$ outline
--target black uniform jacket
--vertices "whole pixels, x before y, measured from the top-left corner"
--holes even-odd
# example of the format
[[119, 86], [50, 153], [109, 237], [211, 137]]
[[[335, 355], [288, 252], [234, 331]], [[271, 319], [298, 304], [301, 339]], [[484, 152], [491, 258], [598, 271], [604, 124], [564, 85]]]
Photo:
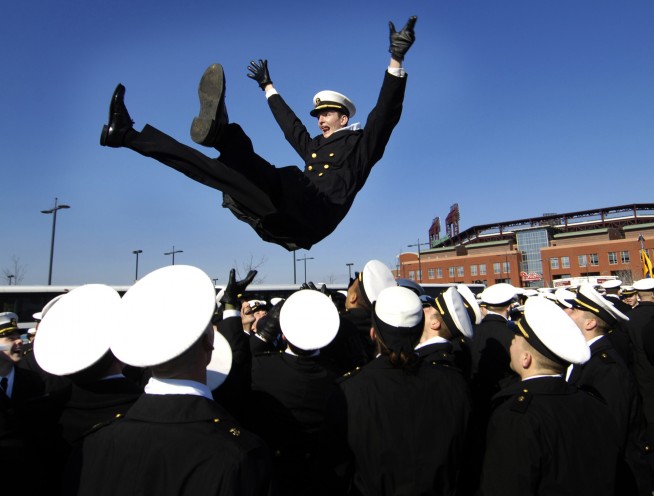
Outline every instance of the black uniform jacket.
[[462, 464], [464, 442], [471, 405], [468, 388], [460, 372], [453, 368], [420, 360], [416, 369], [411, 372], [393, 367], [387, 357], [381, 356], [339, 383], [344, 397], [347, 422], [347, 441], [354, 459], [353, 492], [365, 495], [447, 495], [454, 494]]
[[112, 420], [118, 415], [124, 415], [134, 402], [139, 398], [143, 391], [139, 386], [132, 381], [123, 377], [95, 381], [90, 383], [82, 384], [72, 384], [70, 394], [64, 407], [59, 420], [62, 430], [62, 435], [67, 444], [71, 444], [79, 439], [97, 424]]
[[654, 366], [648, 359], [645, 349], [643, 335], [645, 329], [654, 315], [654, 302], [642, 301], [627, 314], [630, 319], [627, 326], [632, 345], [633, 357], [633, 369], [643, 402], [643, 410], [648, 423], [650, 424], [650, 437], [654, 432]]
[[51, 470], [54, 450], [59, 438], [56, 421], [58, 411], [51, 397], [45, 393], [45, 386], [40, 376], [35, 372], [14, 366], [14, 379], [12, 395], [10, 399], [0, 388], [0, 463], [5, 471], [19, 463], [28, 463], [36, 476], [12, 478], [8, 476], [4, 478], [3, 489], [8, 494], [48, 494], [53, 485], [58, 489], [57, 479], [52, 479], [59, 476], [56, 470]]
[[274, 352], [254, 357], [252, 371], [253, 407], [257, 414], [257, 421], [252, 424], [252, 429], [268, 443], [275, 455], [274, 459], [280, 482], [281, 493], [286, 495], [329, 494], [326, 490], [330, 482], [324, 461], [330, 452], [333, 441], [327, 431], [325, 419], [328, 399], [337, 387], [335, 383], [336, 376], [321, 363], [320, 357], [295, 356], [285, 352]]
[[131, 133], [126, 138], [124, 146], [157, 160], [181, 172], [195, 180], [223, 192], [223, 206], [230, 209], [239, 219], [251, 225], [263, 240], [279, 244], [290, 251], [300, 247], [307, 249], [330, 234], [348, 212], [358, 191], [362, 188], [374, 164], [381, 158], [392, 131], [400, 118], [407, 78], [393, 76], [386, 72], [377, 104], [370, 113], [364, 130], [342, 130], [327, 138], [311, 136], [279, 94], [271, 96], [268, 101], [275, 117], [287, 139], [300, 155], [305, 165], [304, 171], [295, 166], [277, 168], [255, 153], [250, 139], [236, 123], [227, 125], [215, 146], [221, 153], [219, 159], [212, 159], [147, 124], [141, 133]]
[[[250, 224], [264, 240], [277, 243], [292, 251], [299, 247], [307, 249], [330, 234], [347, 214], [356, 195], [365, 183], [372, 168], [382, 157], [393, 130], [400, 119], [407, 77], [397, 77], [385, 72], [384, 80], [376, 105], [369, 115], [363, 130], [340, 130], [325, 138], [321, 135], [312, 138], [306, 128], [279, 94], [269, 97], [268, 103], [275, 118], [286, 138], [304, 162], [303, 172], [293, 166], [276, 169], [276, 177], [266, 179], [267, 184], [277, 184], [277, 190], [264, 195], [259, 191], [254, 192], [258, 202], [268, 196], [274, 208], [262, 216], [250, 207], [253, 198], [235, 196], [228, 193], [224, 198], [223, 206], [229, 208], [239, 218]], [[229, 160], [221, 146], [221, 160]]]
[[622, 495], [637, 494], [651, 496], [651, 477], [650, 472], [653, 462], [654, 451], [652, 444], [647, 440], [646, 425], [635, 379], [620, 356], [613, 347], [608, 337], [603, 337], [591, 344], [591, 357], [584, 365], [575, 365], [569, 378], [569, 382], [583, 389], [591, 390], [603, 399], [611, 412], [617, 424], [621, 450], [623, 451], [624, 463], [619, 464], [618, 482]]
[[480, 493], [485, 496], [506, 496], [553, 495], [560, 496], [613, 495], [618, 454], [618, 437], [610, 412], [601, 401], [565, 382], [563, 378], [550, 376], [521, 381], [500, 392], [494, 399], [501, 403], [495, 410], [489, 422]]
[[268, 450], [258, 437], [240, 428], [223, 408], [216, 403], [203, 397], [188, 395], [158, 395], [144, 394], [123, 417], [100, 429], [86, 437], [79, 457], [72, 461], [72, 471], [81, 469], [78, 495], [116, 495], [121, 494], [164, 495], [254, 495], [271, 493], [271, 464]]
[[508, 322], [503, 316], [495, 314], [487, 314], [479, 325], [475, 327], [472, 343], [472, 391], [476, 404], [483, 408], [488, 404], [493, 395], [500, 391], [503, 381], [515, 375], [510, 368], [510, 357], [509, 350], [514, 334], [508, 327]]

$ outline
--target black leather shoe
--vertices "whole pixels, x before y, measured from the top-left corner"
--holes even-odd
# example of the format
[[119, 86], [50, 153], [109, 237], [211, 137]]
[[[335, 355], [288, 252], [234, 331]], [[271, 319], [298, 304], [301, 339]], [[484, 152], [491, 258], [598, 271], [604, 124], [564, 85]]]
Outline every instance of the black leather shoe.
[[199, 84], [198, 91], [200, 102], [200, 111], [199, 116], [194, 118], [192, 123], [190, 132], [193, 141], [204, 146], [212, 147], [215, 146], [224, 128], [229, 122], [225, 104], [225, 96], [226, 82], [222, 66], [219, 64], [214, 64], [207, 68], [203, 75]]
[[110, 105], [108, 124], [103, 126], [100, 141], [101, 146], [118, 147], [123, 146], [125, 136], [132, 127], [133, 121], [128, 112], [124, 103], [125, 88], [122, 84], [118, 84], [113, 94]]

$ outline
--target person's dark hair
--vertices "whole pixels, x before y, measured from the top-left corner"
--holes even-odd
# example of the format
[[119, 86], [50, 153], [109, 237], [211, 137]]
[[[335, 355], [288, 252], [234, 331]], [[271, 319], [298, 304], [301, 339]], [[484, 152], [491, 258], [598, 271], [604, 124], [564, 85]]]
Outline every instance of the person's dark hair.
[[372, 308], [367, 297], [364, 293], [363, 285], [360, 280], [356, 279], [353, 283], [353, 290], [357, 297], [357, 305], [358, 307], [370, 312], [372, 311]]
[[393, 367], [402, 369], [407, 372], [415, 372], [420, 362], [418, 355], [415, 353], [398, 352], [390, 350], [378, 333], [375, 333], [376, 341], [378, 345], [379, 352], [382, 356], [386, 356]]

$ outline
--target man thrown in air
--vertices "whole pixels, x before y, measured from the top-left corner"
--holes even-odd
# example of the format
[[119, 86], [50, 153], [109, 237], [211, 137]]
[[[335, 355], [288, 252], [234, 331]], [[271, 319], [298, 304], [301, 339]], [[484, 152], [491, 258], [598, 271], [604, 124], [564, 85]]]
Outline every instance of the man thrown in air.
[[415, 40], [414, 26], [417, 17], [411, 17], [401, 31], [397, 32], [393, 24], [389, 22], [391, 61], [386, 71], [377, 103], [368, 116], [365, 129], [349, 122], [356, 110], [354, 105], [345, 95], [332, 91], [322, 91], [316, 94], [310, 114], [317, 118], [321, 134], [312, 138], [304, 125], [273, 87], [266, 60], [250, 63], [248, 76], [264, 90], [271, 110], [286, 138], [304, 161], [304, 169], [294, 166], [277, 168], [255, 153], [251, 140], [237, 123], [229, 123], [225, 106], [225, 78], [221, 64], [213, 64], [205, 72], [199, 84], [200, 110], [191, 127], [191, 137], [196, 143], [219, 150], [219, 158], [210, 158], [147, 124], [140, 133], [132, 127], [133, 122], [124, 103], [125, 87], [119, 83], [112, 97], [108, 124], [103, 127], [100, 143], [104, 146], [129, 148], [145, 156], [152, 157], [193, 179], [223, 192], [223, 206], [230, 209], [237, 218], [251, 225], [263, 240], [281, 245], [290, 251], [300, 248], [308, 249], [332, 233], [348, 212], [358, 191], [363, 187], [373, 166], [381, 159], [392, 132], [400, 119], [407, 78], [402, 64], [405, 55]]

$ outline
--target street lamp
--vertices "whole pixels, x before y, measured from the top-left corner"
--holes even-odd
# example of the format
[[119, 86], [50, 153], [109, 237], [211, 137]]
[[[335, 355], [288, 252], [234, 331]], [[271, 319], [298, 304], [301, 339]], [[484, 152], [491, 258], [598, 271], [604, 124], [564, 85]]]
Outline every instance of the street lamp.
[[142, 250], [134, 250], [132, 253], [136, 255], [136, 260], [135, 277], [135, 281], [138, 280], [138, 272], [139, 256], [142, 252]]
[[349, 276], [349, 280], [353, 279], [352, 278], [352, 274], [351, 270], [352, 270], [353, 263], [346, 263], [347, 268], [348, 266]]
[[169, 256], [167, 255], [172, 255], [172, 265], [175, 265], [175, 254], [178, 253], [183, 253], [183, 250], [175, 250], [174, 244], [171, 252], [164, 253], [164, 255]]
[[296, 260], [299, 261], [303, 261], [304, 263], [304, 282], [306, 285], [307, 280], [306, 261], [308, 260], [312, 260], [315, 258], [313, 257], [307, 257], [305, 253], [305, 255], [304, 258], [300, 258]]
[[55, 204], [53, 209], [46, 210], [42, 210], [41, 213], [46, 214], [53, 214], [52, 230], [51, 239], [50, 255], [49, 266], [48, 281], [48, 285], [51, 285], [54, 249], [56, 227], [57, 211], [61, 209], [67, 209], [71, 206], [63, 204], [58, 206], [58, 198], [55, 198]]
[[8, 276], [7, 274], [7, 277], [9, 281], [9, 285], [12, 285], [12, 279], [16, 276], [14, 275], [9, 274]]
[[422, 279], [421, 260], [421, 251], [420, 246], [423, 245], [429, 245], [429, 243], [420, 243], [419, 238], [417, 244], [412, 244], [407, 246], [410, 247], [417, 247], [418, 249], [418, 279], [417, 277], [419, 283], [422, 283]]

